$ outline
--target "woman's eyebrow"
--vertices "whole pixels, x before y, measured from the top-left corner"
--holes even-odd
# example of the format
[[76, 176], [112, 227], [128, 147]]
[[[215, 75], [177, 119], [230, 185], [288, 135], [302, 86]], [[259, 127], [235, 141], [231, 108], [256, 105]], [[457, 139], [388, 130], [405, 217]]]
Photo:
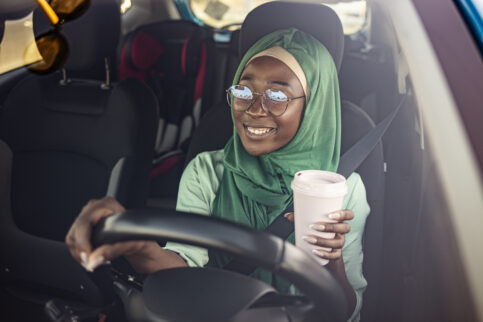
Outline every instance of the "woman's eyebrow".
[[[279, 85], [291, 88], [293, 89], [293, 87], [290, 83], [282, 81], [274, 80], [270, 80], [265, 83], [270, 84], [272, 84]], [[240, 81], [253, 81], [253, 79], [251, 76], [247, 75], [240, 77]]]
[[293, 88], [291, 84], [287, 82], [279, 81], [275, 81], [276, 80], [272, 81], [267, 81], [268, 84], [274, 84], [283, 86]]

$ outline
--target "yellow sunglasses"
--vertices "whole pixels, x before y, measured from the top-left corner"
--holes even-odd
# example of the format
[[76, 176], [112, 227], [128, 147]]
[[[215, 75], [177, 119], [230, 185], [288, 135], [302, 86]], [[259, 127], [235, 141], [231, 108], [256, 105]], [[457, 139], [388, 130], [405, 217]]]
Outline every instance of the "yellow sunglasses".
[[46, 74], [54, 71], [60, 68], [67, 60], [69, 53], [69, 48], [67, 40], [61, 33], [61, 26], [65, 23], [77, 18], [86, 12], [90, 5], [90, 0], [35, 0], [39, 6], [47, 16], [53, 27], [50, 31], [38, 36], [35, 41], [38, 49], [43, 59], [28, 66], [29, 70], [35, 73], [42, 74]]

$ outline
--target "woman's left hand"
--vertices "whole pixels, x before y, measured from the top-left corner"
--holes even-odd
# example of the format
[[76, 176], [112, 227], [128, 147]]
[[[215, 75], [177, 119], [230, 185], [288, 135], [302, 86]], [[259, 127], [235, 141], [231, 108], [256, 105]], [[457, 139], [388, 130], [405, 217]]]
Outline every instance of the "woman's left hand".
[[[322, 247], [331, 248], [331, 251], [326, 251], [320, 250], [314, 251], [314, 254], [324, 259], [330, 260], [326, 267], [335, 277], [337, 279], [344, 290], [349, 305], [348, 306], [347, 317], [349, 318], [354, 310], [357, 302], [356, 296], [352, 287], [347, 278], [344, 264], [342, 256], [342, 249], [345, 243], [345, 236], [350, 230], [350, 225], [344, 221], [354, 219], [354, 213], [350, 210], [341, 210], [330, 213], [329, 218], [335, 221], [334, 223], [321, 222], [317, 222], [311, 225], [311, 229], [315, 232], [335, 233], [334, 239], [328, 239], [312, 235], [305, 236], [304, 240], [311, 244]], [[294, 220], [294, 213], [289, 213], [284, 216], [293, 223]]]
[[[318, 250], [314, 250], [314, 254], [322, 258], [332, 261], [339, 259], [342, 259], [342, 249], [345, 243], [345, 236], [350, 230], [350, 225], [344, 221], [354, 219], [354, 213], [350, 210], [345, 209], [333, 212], [328, 217], [336, 222], [335, 223], [317, 222], [310, 226], [314, 232], [335, 233], [334, 239], [328, 239], [317, 236], [313, 234], [305, 236], [303, 239], [310, 244], [331, 249], [331, 251]], [[284, 217], [293, 222], [294, 220], [294, 213], [289, 213]]]

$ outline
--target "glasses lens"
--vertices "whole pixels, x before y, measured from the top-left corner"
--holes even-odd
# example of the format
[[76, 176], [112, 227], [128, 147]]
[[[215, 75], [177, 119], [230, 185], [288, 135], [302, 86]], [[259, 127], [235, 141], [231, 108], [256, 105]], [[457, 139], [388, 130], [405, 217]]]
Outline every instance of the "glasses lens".
[[234, 110], [244, 111], [249, 107], [253, 99], [253, 95], [251, 91], [248, 87], [241, 85], [233, 85], [228, 91], [228, 102]]
[[65, 62], [68, 56], [69, 52], [68, 45], [66, 39], [56, 31], [52, 31], [40, 36], [36, 39], [36, 43], [38, 50], [41, 55], [43, 59], [40, 61], [33, 64], [28, 67], [30, 71], [40, 74], [46, 74], [54, 71], [60, 68]]
[[66, 22], [74, 19], [82, 15], [89, 8], [90, 4], [90, 0], [51, 0], [50, 4], [52, 8], [56, 13], [62, 21]]
[[270, 89], [265, 91], [264, 100], [264, 105], [267, 110], [272, 114], [276, 116], [278, 116], [284, 113], [287, 107], [288, 98], [286, 94], [282, 91], [278, 90], [270, 90]]

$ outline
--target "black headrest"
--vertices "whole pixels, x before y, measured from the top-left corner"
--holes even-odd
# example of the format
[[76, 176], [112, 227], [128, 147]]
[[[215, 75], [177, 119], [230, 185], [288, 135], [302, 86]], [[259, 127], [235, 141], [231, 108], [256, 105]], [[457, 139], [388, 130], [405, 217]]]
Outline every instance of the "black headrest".
[[229, 49], [230, 53], [236, 56], [240, 55], [239, 54], [239, 48], [240, 36], [241, 30], [239, 29], [235, 29], [237, 30], [232, 31], [230, 40]]
[[344, 35], [341, 23], [336, 13], [330, 8], [322, 4], [305, 3], [279, 2], [277, 1], [264, 4], [256, 8], [249, 13], [245, 19], [241, 29], [240, 42], [240, 57], [258, 40], [264, 36], [274, 31], [293, 27], [310, 34], [320, 41], [329, 51], [333, 58], [337, 68], [339, 71], [342, 60], [344, 44]]
[[[111, 55], [115, 50], [119, 40], [120, 34], [120, 7], [117, 0], [91, 0], [90, 6], [86, 13], [80, 17], [72, 21], [66, 23], [62, 27], [62, 34], [66, 37], [69, 44], [70, 54], [64, 67], [69, 71], [79, 72], [91, 69], [100, 60]], [[34, 11], [34, 30], [36, 37], [52, 28], [44, 13], [39, 8]]]

